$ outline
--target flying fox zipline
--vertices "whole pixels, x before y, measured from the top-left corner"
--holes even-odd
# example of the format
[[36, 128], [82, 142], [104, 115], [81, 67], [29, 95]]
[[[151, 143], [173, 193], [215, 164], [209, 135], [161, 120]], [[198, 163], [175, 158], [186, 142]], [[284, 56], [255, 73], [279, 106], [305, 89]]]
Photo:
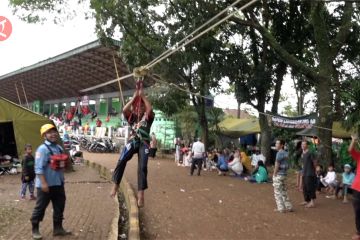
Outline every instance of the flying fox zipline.
[[239, 8], [233, 11], [228, 15], [196, 35], [194, 37], [193, 35], [198, 32], [206, 26], [208, 25], [215, 19], [226, 12], [233, 7], [242, 0], [237, 0], [232, 4], [212, 18], [188, 35], [183, 39], [172, 46], [167, 50], [156, 58], [147, 64], [138, 68], [134, 68], [133, 73], [128, 74], [124, 76], [99, 84], [95, 86], [80, 90], [82, 93], [97, 89], [116, 82], [121, 81], [128, 78], [133, 77], [137, 78], [146, 76], [151, 68], [179, 50], [205, 34], [217, 26], [224, 22], [237, 13], [245, 9], [253, 4], [259, 0], [253, 0]]
[[[146, 75], [148, 75], [150, 69], [159, 63], [186, 46], [202, 36], [211, 30], [224, 22], [233, 16], [237, 13], [247, 8], [259, 0], [253, 0], [239, 8], [234, 10], [222, 19], [211, 25], [203, 31], [202, 30], [216, 19], [225, 13], [236, 5], [243, 0], [237, 0], [213, 17], [175, 44], [147, 64], [143, 66], [139, 67], [133, 69], [133, 73], [131, 73], [121, 77], [119, 77], [114, 58], [114, 62], [117, 74], [117, 78], [79, 91], [83, 93], [96, 89], [97, 89], [113, 83], [118, 82], [121, 93], [122, 99], [123, 97], [121, 86], [121, 81], [128, 78], [134, 77], [136, 81], [136, 89], [142, 89], [143, 85], [143, 80]], [[191, 91], [173, 83], [169, 83], [161, 79], [160, 75], [152, 75], [153, 79], [157, 82], [162, 83], [167, 85], [171, 85], [175, 87], [181, 91], [203, 98], [208, 99], [208, 97]], [[139, 111], [141, 105], [141, 101], [136, 100], [133, 106], [135, 112]], [[313, 125], [313, 127], [329, 131], [332, 131], [332, 129]], [[258, 111], [258, 113], [267, 116], [273, 117], [274, 115], [267, 113]]]

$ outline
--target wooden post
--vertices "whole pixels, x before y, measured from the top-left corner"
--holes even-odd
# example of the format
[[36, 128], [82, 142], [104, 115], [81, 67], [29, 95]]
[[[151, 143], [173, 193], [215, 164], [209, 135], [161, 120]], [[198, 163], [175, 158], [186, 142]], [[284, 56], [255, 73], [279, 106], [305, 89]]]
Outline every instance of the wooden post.
[[22, 106], [21, 101], [19, 93], [17, 86], [17, 83], [15, 83], [15, 87], [17, 94], [20, 106], [21, 104]]
[[114, 53], [113, 56], [114, 65], [116, 73], [116, 74], [118, 81], [119, 88], [120, 92], [120, 97], [122, 101], [122, 107], [124, 107], [124, 99], [122, 89], [121, 83], [119, 79], [119, 75], [116, 62]]

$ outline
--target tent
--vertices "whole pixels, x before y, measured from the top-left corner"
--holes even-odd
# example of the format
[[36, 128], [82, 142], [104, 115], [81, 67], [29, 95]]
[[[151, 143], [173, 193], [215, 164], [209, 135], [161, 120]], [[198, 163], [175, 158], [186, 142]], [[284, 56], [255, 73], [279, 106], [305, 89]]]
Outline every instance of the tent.
[[52, 121], [40, 115], [10, 101], [0, 96], [0, 153], [4, 155], [7, 154], [11, 156], [16, 156], [20, 159], [24, 152], [24, 148], [25, 144], [30, 143], [33, 147], [34, 150], [44, 141], [40, 135], [40, 127], [44, 124], [48, 123], [52, 123]]
[[[340, 122], [333, 122], [332, 132], [332, 136], [335, 138], [351, 138], [351, 132], [343, 128]], [[318, 136], [318, 128], [314, 127], [310, 128], [304, 129], [296, 133], [297, 135], [302, 136]]]
[[255, 133], [260, 133], [260, 127], [258, 119], [244, 119], [230, 118], [226, 118], [226, 119], [219, 123], [218, 125], [220, 129], [220, 132], [225, 135], [231, 137], [236, 137], [236, 138], [247, 135]]

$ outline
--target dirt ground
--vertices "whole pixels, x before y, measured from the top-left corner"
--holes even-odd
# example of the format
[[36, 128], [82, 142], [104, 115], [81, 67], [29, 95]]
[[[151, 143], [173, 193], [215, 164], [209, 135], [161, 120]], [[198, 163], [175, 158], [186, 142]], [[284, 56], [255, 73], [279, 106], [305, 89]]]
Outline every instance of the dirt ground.
[[[149, 187], [145, 195], [145, 207], [140, 210], [141, 234], [142, 239], [251, 239], [320, 239], [332, 239], [337, 240], [350, 239], [355, 231], [354, 215], [351, 203], [345, 205], [339, 200], [326, 199], [324, 194], [318, 196], [316, 209], [306, 209], [298, 204], [303, 201], [302, 193], [295, 189], [295, 175], [289, 176], [289, 194], [296, 212], [283, 214], [274, 212], [275, 205], [273, 193], [273, 188], [271, 184], [252, 184], [234, 177], [226, 176], [217, 176], [216, 172], [203, 171], [201, 176], [188, 176], [189, 168], [175, 166], [173, 159], [165, 158], [158, 158], [149, 161]], [[86, 158], [92, 161], [96, 161], [113, 169], [119, 155], [109, 154], [85, 154]], [[128, 164], [126, 171], [126, 177], [134, 188], [137, 184], [137, 157], [134, 157]]]

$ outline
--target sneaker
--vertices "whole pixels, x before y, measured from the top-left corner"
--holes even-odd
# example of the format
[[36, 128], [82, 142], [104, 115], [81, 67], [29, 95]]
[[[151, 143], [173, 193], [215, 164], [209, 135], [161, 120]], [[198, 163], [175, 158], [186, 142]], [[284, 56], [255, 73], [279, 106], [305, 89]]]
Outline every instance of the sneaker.
[[37, 198], [33, 195], [31, 195], [30, 198], [30, 200], [36, 200]]
[[20, 200], [26, 200], [26, 198], [23, 194], [20, 198]]
[[327, 195], [326, 198], [330, 199], [334, 199], [337, 198], [333, 195]]
[[275, 207], [274, 212], [283, 213], [287, 212], [284, 210], [280, 210], [276, 208]]

